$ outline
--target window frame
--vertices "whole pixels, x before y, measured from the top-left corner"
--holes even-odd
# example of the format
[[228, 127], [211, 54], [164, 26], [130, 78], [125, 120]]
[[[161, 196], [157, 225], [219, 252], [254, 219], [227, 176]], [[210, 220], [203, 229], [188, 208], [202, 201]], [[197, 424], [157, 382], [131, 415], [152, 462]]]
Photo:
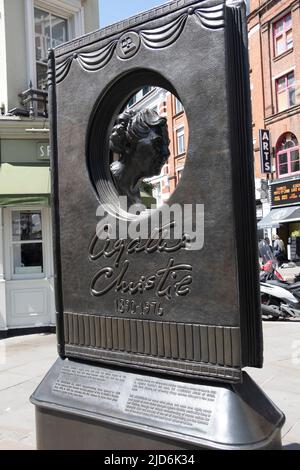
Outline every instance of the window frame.
[[[297, 104], [294, 104], [290, 105], [289, 100], [289, 94], [288, 92], [289, 88], [294, 88], [295, 91], [295, 73], [294, 69], [276, 78], [275, 79], [276, 104], [277, 112], [278, 113], [279, 113], [287, 110], [291, 108]], [[279, 80], [281, 79], [283, 78], [285, 79], [285, 83], [284, 92], [285, 94], [286, 92], [286, 102], [287, 106], [283, 109], [279, 109], [279, 102], [278, 97], [280, 93], [284, 93], [281, 91], [278, 91], [279, 84]], [[292, 85], [288, 85], [288, 78], [292, 73], [293, 75], [294, 81]]]
[[[180, 126], [175, 130], [176, 142], [176, 156], [184, 154], [186, 151], [185, 131], [185, 130], [184, 126]], [[179, 151], [179, 138], [182, 137], [183, 137], [183, 147], [184, 147], [183, 151]]]
[[[36, 56], [36, 42], [35, 19], [35, 10], [39, 10], [44, 13], [48, 14], [50, 17], [50, 38], [51, 48], [52, 46], [52, 39], [53, 41], [52, 32], [52, 27], [51, 20], [52, 16], [56, 16], [56, 17], [65, 21], [66, 21], [67, 35], [67, 37], [66, 42], [70, 40], [70, 22], [69, 17], [62, 15], [57, 14], [52, 11], [51, 9], [41, 8], [41, 7], [34, 4], [33, 12], [34, 16], [33, 18], [34, 24], [34, 46], [35, 52], [34, 50], [35, 58], [35, 78], [36, 86], [37, 90], [42, 88], [38, 88], [37, 69], [37, 65], [41, 65], [46, 68], [46, 78], [47, 76], [47, 70], [48, 66], [47, 61], [47, 59], [45, 63], [43, 60], [38, 60]], [[47, 77], [46, 80], [47, 82]]]
[[[51, 211], [49, 207], [34, 205], [26, 205], [22, 206], [16, 206], [4, 208], [3, 216], [4, 226], [4, 265], [5, 279], [8, 281], [31, 281], [49, 279], [53, 277], [52, 237], [51, 234]], [[12, 239], [12, 213], [15, 211], [29, 211], [41, 211], [42, 221], [43, 263], [43, 273], [14, 274], [13, 246]]]
[[[26, 51], [27, 79], [27, 83], [32, 83], [33, 88], [37, 89], [37, 64], [35, 48], [35, 35], [34, 12], [34, 8], [37, 8], [67, 20], [68, 24], [69, 40], [73, 39], [84, 34], [84, 7], [81, 3], [73, 4], [56, 5], [52, 3], [50, 4], [44, 0], [24, 0], [25, 6], [25, 21], [26, 43]], [[71, 20], [73, 25], [71, 28]]]
[[[11, 208], [10, 213], [9, 241], [10, 262], [11, 276], [11, 280], [36, 279], [42, 279], [46, 277], [46, 267], [45, 263], [46, 261], [45, 242], [45, 238], [44, 234], [45, 230], [44, 223], [44, 217], [42, 208], [26, 208], [20, 207], [22, 208]], [[42, 244], [43, 270], [41, 273], [30, 273], [18, 274], [14, 273], [14, 255], [13, 248], [15, 245], [28, 244]], [[13, 241], [12, 223], [13, 219], [13, 212], [40, 212], [41, 216], [42, 234], [42, 240], [31, 240], [17, 241]]]
[[[293, 32], [293, 16], [291, 11], [286, 13], [278, 19], [273, 23], [273, 41], [274, 53], [274, 57], [278, 57], [288, 51], [292, 50], [293, 48], [294, 43]], [[285, 47], [283, 51], [279, 53], [278, 54], [277, 47], [277, 39], [282, 36], [282, 39], [283, 37]], [[291, 30], [292, 32], [293, 43], [291, 47], [288, 47], [287, 42], [287, 35]], [[281, 21], [283, 21], [283, 31], [280, 33], [276, 33], [276, 25]], [[291, 23], [290, 27], [287, 28], [285, 19], [289, 16], [291, 17]]]
[[182, 166], [177, 168], [176, 169], [176, 187], [179, 184], [180, 180], [182, 177], [183, 172], [184, 168], [184, 166]]
[[[289, 147], [285, 149], [277, 150], [276, 153], [276, 170], [278, 179], [283, 178], [288, 176], [292, 176], [300, 174], [300, 146], [298, 141], [297, 139], [298, 144], [293, 147]], [[291, 157], [291, 152], [295, 152], [293, 151], [298, 151], [299, 157], [297, 161], [299, 161], [299, 170], [297, 171], [291, 171], [292, 162]], [[280, 166], [285, 164], [279, 164], [279, 159], [281, 154], [287, 154], [287, 160], [288, 172], [286, 173], [280, 173]], [[286, 133], [285, 133], [278, 142], [282, 142], [285, 137]]]
[[[183, 104], [181, 102], [177, 97], [174, 97], [174, 101], [175, 115], [182, 113], [184, 110]], [[179, 105], [179, 111], [177, 108], [177, 102]]]

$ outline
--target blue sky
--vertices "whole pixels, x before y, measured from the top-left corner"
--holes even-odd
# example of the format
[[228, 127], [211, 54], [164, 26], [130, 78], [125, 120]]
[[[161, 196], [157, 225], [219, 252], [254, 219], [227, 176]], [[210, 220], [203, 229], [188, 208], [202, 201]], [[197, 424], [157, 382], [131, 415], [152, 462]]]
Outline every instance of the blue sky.
[[156, 6], [161, 4], [166, 3], [166, 0], [99, 0], [100, 18], [100, 26], [101, 28], [141, 12], [152, 8]]

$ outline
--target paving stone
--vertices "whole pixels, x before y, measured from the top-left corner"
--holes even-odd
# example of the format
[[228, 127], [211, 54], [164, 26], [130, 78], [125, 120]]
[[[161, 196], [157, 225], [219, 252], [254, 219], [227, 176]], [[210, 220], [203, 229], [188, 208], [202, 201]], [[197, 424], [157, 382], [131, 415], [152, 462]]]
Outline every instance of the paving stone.
[[35, 450], [36, 448], [35, 446], [23, 443], [18, 441], [6, 439], [7, 440], [0, 440], [0, 450]]

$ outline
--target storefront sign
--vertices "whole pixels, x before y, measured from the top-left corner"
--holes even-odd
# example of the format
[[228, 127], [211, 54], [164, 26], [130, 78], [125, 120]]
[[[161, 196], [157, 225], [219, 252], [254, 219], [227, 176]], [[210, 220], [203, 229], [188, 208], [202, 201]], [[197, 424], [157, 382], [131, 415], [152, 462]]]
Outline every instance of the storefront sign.
[[264, 173], [271, 173], [272, 168], [271, 161], [271, 146], [270, 135], [270, 131], [265, 129], [260, 129], [259, 132], [260, 147], [261, 165], [261, 172]]
[[40, 142], [36, 144], [37, 152], [37, 159], [40, 160], [49, 160], [50, 158], [50, 146], [49, 142]]
[[274, 206], [281, 206], [295, 204], [299, 204], [300, 200], [300, 180], [299, 179], [283, 182], [278, 182], [275, 184], [271, 184], [271, 204], [274, 208]]

